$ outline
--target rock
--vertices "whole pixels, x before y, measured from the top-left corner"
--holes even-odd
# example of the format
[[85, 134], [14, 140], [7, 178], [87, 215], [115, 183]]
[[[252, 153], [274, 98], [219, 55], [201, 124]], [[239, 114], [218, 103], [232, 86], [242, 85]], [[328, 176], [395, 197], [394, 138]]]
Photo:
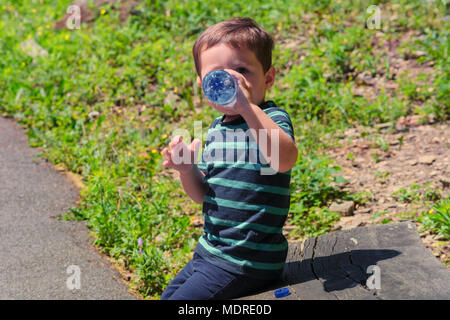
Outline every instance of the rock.
[[385, 123], [381, 123], [375, 124], [375, 127], [378, 129], [383, 130], [381, 129], [386, 129], [392, 126], [392, 123], [391, 122], [387, 122]]
[[173, 105], [180, 100], [180, 97], [172, 91], [169, 91], [166, 96], [163, 102], [164, 105], [168, 105], [172, 106]]
[[101, 114], [97, 111], [93, 111], [89, 113], [88, 116], [88, 117], [91, 121], [97, 119], [100, 115]]
[[358, 85], [367, 85], [372, 86], [375, 84], [371, 73], [366, 71], [365, 72], [359, 73], [356, 78], [355, 81]]
[[202, 216], [196, 215], [194, 215], [190, 217], [190, 221], [192, 226], [195, 227], [199, 227], [203, 225], [203, 220]]
[[440, 143], [440, 141], [439, 137], [433, 137], [432, 142], [435, 143]]
[[432, 171], [430, 174], [431, 177], [436, 176], [440, 173], [437, 171]]
[[436, 157], [432, 155], [424, 155], [426, 156], [422, 156], [418, 158], [418, 162], [424, 164], [430, 165], [431, 164], [436, 160]]
[[359, 185], [362, 186], [363, 186], [368, 183], [367, 179], [365, 178], [360, 178]]
[[354, 159], [354, 163], [358, 164], [362, 164], [368, 162], [365, 158], [361, 157], [357, 157]]
[[386, 81], [385, 87], [388, 89], [393, 89], [391, 90], [397, 89], [399, 85], [393, 81], [388, 81], [387, 83]]
[[45, 56], [49, 53], [39, 45], [35, 40], [31, 38], [32, 39], [28, 39], [20, 44], [20, 47], [22, 51], [32, 58], [40, 57]]
[[407, 60], [414, 59], [418, 59], [418, 58], [423, 56], [426, 55], [426, 52], [422, 51], [418, 51], [410, 52], [409, 51], [404, 53], [404, 58]]
[[287, 225], [283, 227], [283, 231], [290, 232], [298, 227], [295, 226], [293, 225]]
[[372, 212], [372, 208], [359, 208], [357, 212], [354, 213], [361, 214], [370, 214]]
[[397, 140], [393, 140], [395, 141], [390, 141], [389, 144], [391, 146], [395, 146], [400, 144], [401, 143]]
[[347, 230], [355, 228], [355, 227], [364, 226], [366, 225], [368, 221], [368, 217], [365, 215], [360, 215], [356, 216], [342, 217], [337, 223], [335, 227], [338, 229], [343, 230]]
[[442, 182], [443, 188], [448, 188], [450, 185], [450, 179], [446, 177], [441, 177], [440, 180], [441, 184]]
[[337, 212], [343, 216], [352, 216], [354, 211], [354, 202], [352, 201], [343, 201], [341, 202], [333, 202], [329, 208], [330, 212], [331, 211]]
[[[76, 6], [78, 8], [80, 23], [90, 23], [94, 21], [100, 14], [100, 7], [106, 6], [111, 10], [119, 11], [119, 19], [122, 23], [126, 21], [127, 17], [131, 14], [137, 14], [139, 13], [133, 9], [140, 4], [135, 0], [124, 0], [120, 1], [114, 0], [96, 0], [92, 1], [86, 0], [76, 0], [68, 5], [68, 9], [71, 6]], [[62, 18], [55, 22], [54, 27], [56, 30], [69, 29], [66, 21], [70, 20], [74, 13], [70, 11], [65, 13], [65, 14]]]
[[422, 51], [415, 51], [413, 54], [414, 58], [418, 58], [426, 55], [426, 52]]

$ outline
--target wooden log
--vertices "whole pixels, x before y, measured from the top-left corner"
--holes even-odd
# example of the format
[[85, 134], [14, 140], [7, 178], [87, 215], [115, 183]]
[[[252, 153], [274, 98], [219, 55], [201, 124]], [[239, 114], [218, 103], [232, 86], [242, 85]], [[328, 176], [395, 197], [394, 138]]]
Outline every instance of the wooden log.
[[[364, 227], [334, 232], [300, 242], [290, 242], [288, 254], [282, 280], [265, 291], [241, 298], [245, 300], [254, 299], [276, 299], [273, 290], [287, 286], [292, 294], [280, 299], [289, 300], [315, 300], [330, 299], [337, 300], [396, 299], [450, 299], [450, 271], [437, 260], [430, 251], [423, 246], [414, 223], [409, 221], [398, 223]], [[375, 278], [378, 274], [380, 283], [368, 281], [369, 277]], [[371, 266], [376, 266], [374, 270], [367, 269]]]

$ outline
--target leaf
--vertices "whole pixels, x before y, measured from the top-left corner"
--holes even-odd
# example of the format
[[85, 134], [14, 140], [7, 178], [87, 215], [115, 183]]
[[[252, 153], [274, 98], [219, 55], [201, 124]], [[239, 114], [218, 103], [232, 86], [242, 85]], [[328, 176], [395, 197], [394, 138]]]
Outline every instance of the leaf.
[[345, 184], [349, 183], [349, 181], [343, 177], [341, 176], [335, 176], [334, 178], [334, 182], [340, 184]]

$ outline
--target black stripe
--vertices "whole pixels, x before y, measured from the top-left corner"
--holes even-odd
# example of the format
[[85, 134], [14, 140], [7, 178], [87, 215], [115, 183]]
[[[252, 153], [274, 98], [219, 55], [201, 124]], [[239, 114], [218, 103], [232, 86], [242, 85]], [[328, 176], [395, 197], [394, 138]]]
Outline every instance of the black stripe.
[[251, 183], [261, 184], [266, 185], [285, 188], [289, 188], [291, 176], [287, 174], [281, 173], [277, 173], [273, 175], [262, 175], [259, 170], [253, 170], [241, 168], [213, 167], [210, 172], [210, 175], [219, 178], [223, 178]]
[[242, 222], [255, 223], [274, 228], [281, 228], [284, 224], [286, 217], [285, 215], [280, 215], [267, 213], [261, 214], [261, 211], [236, 209], [234, 208], [219, 206], [215, 204], [207, 202], [203, 202], [203, 206], [202, 210], [203, 214], [220, 219], [238, 222]]
[[206, 239], [207, 242], [213, 247], [220, 250], [224, 253], [239, 258], [252, 261], [266, 263], [284, 263], [286, 256], [286, 250], [278, 251], [264, 251], [254, 250], [246, 247], [238, 246], [230, 246], [218, 241]]
[[209, 184], [209, 188], [206, 194], [212, 197], [219, 194], [219, 198], [233, 201], [244, 202], [249, 204], [273, 206], [273, 207], [289, 209], [290, 201], [289, 195], [281, 195], [272, 193], [257, 191], [240, 189], [236, 189], [228, 187], [213, 184]]
[[280, 277], [282, 272], [283, 268], [276, 270], [265, 270], [257, 269], [246, 266], [241, 266], [237, 264], [232, 263], [210, 253], [205, 249], [204, 249], [202, 245], [198, 244], [195, 249], [195, 252], [211, 263], [217, 266], [236, 274], [244, 274], [250, 277], [261, 279], [276, 279]]
[[[272, 244], [280, 244], [284, 243], [285, 239], [282, 233], [278, 234], [260, 232], [256, 232], [252, 230], [245, 230], [233, 228], [227, 228], [219, 226], [213, 226], [209, 223], [205, 223], [205, 227], [208, 232], [215, 236], [225, 238], [236, 240], [246, 240], [257, 243]], [[210, 230], [211, 226], [214, 230]]]

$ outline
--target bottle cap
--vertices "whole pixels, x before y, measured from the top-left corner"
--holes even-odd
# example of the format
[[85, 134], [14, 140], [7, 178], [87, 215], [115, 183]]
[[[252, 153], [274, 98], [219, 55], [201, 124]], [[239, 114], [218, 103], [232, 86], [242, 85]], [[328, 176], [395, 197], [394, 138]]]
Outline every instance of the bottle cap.
[[290, 292], [288, 288], [286, 286], [285, 288], [281, 288], [274, 291], [274, 294], [276, 298], [280, 298], [290, 295]]
[[231, 105], [236, 98], [238, 85], [235, 80], [231, 74], [221, 69], [217, 69], [212, 71], [205, 75], [202, 82], [202, 88], [205, 95], [209, 100], [216, 104], [224, 106]]

